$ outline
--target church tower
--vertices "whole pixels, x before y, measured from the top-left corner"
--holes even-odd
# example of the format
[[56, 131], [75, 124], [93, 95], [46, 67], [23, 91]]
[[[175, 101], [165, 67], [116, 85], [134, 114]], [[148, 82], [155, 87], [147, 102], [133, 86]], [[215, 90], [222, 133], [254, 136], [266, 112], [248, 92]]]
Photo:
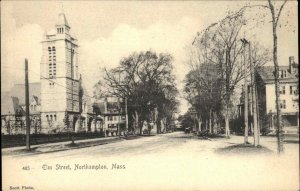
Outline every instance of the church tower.
[[41, 79], [41, 112], [42, 132], [45, 133], [63, 131], [70, 131], [75, 130], [79, 123], [79, 87], [78, 64], [77, 40], [69, 34], [71, 28], [64, 13], [59, 13], [57, 21], [55, 25], [55, 30], [45, 34], [42, 42], [42, 57], [40, 67]]

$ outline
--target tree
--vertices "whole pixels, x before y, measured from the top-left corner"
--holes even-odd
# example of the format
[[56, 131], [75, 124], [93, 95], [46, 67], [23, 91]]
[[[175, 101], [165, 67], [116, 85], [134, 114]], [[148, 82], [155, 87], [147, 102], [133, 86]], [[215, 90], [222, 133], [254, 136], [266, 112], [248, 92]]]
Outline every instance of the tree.
[[[226, 135], [228, 138], [230, 134], [229, 127], [229, 121], [233, 114], [235, 106], [232, 99], [236, 91], [241, 85], [241, 80], [245, 78], [249, 72], [250, 67], [246, 68], [247, 72], [245, 74], [243, 66], [244, 65], [243, 58], [244, 49], [241, 41], [243, 32], [247, 30], [246, 28], [248, 21], [244, 16], [244, 9], [235, 13], [231, 13], [219, 22], [212, 24], [196, 36], [193, 45], [194, 48], [190, 57], [190, 62], [192, 66], [192, 70], [196, 71], [199, 70], [198, 74], [195, 74], [196, 78], [200, 78], [199, 83], [193, 85], [199, 91], [190, 91], [190, 93], [200, 95], [201, 91], [203, 102], [201, 106], [203, 108], [207, 104], [208, 108], [212, 108], [213, 102], [218, 106], [222, 105], [218, 109], [222, 111], [225, 122]], [[253, 65], [257, 68], [268, 61], [268, 51], [254, 42], [255, 47], [250, 50]], [[205, 69], [209, 66], [215, 70], [211, 70], [207, 73], [214, 75], [209, 76], [205, 73]], [[211, 114], [210, 109], [206, 109], [206, 113]], [[216, 92], [212, 92], [213, 89]]]
[[283, 126], [282, 123], [282, 119], [280, 105], [280, 95], [279, 90], [280, 86], [279, 77], [279, 68], [277, 54], [278, 47], [277, 46], [277, 39], [278, 41], [277, 33], [277, 29], [280, 16], [285, 5], [287, 1], [288, 0], [286, 0], [281, 4], [279, 10], [278, 8], [277, 14], [274, 5], [271, 1], [272, 0], [268, 0], [269, 8], [270, 11], [272, 16], [272, 22], [273, 42], [273, 59], [274, 67], [275, 85], [276, 105], [276, 109], [277, 119], [276, 117], [277, 125], [277, 129], [278, 149], [278, 153], [282, 153], [284, 149], [283, 144], [283, 134], [282, 130]]
[[222, 107], [224, 115], [225, 121], [226, 136], [229, 137], [230, 134], [229, 127], [230, 110], [232, 107], [231, 99], [234, 92], [235, 88], [240, 81], [243, 77], [241, 59], [240, 61], [240, 56], [242, 52], [242, 47], [239, 36], [241, 30], [244, 25], [244, 20], [241, 14], [238, 14], [228, 16], [219, 22], [211, 25], [195, 38], [194, 44], [200, 53], [200, 64], [209, 65], [214, 64], [217, 71], [214, 77], [214, 83], [217, 83], [221, 88], [220, 100], [222, 100]]
[[157, 109], [158, 113], [158, 118], [155, 122], [159, 126], [158, 121], [161, 119], [169, 121], [172, 117], [172, 113], [176, 111], [178, 103], [176, 96], [178, 93], [175, 82], [175, 78], [173, 74], [172, 57], [170, 54], [164, 54], [162, 53], [158, 55], [152, 51], [146, 51], [148, 52], [133, 53], [127, 57], [121, 59], [119, 66], [110, 70], [104, 69], [105, 73], [104, 80], [100, 82], [96, 86], [101, 86], [105, 87], [105, 93], [100, 93], [102, 94], [119, 97], [127, 100], [128, 104], [128, 114], [135, 120], [129, 120], [130, 122], [134, 121], [142, 134], [142, 125], [145, 120], [149, 123], [154, 121], [152, 115]]
[[196, 119], [197, 118], [199, 129], [204, 121], [208, 121], [209, 127], [209, 132], [214, 133], [212, 122], [213, 115], [214, 117], [213, 113], [220, 113], [220, 95], [221, 91], [219, 82], [220, 82], [217, 76], [216, 69], [216, 65], [212, 64], [211, 65], [207, 64], [203, 64], [193, 69], [186, 75], [184, 91], [186, 98], [196, 111], [197, 112]]
[[[281, 24], [279, 24], [280, 18], [282, 14], [282, 12], [287, 2], [287, 0], [282, 1], [284, 2], [279, 1], [275, 1], [267, 0], [267, 5], [248, 5], [241, 8], [238, 12], [244, 14], [245, 11], [249, 9], [256, 8], [261, 8], [269, 10], [271, 14], [272, 33], [273, 47], [273, 61], [274, 67], [275, 85], [276, 107], [276, 115], [277, 131], [278, 153], [279, 153], [283, 152], [284, 148], [283, 147], [283, 137], [282, 128], [283, 128], [281, 112], [280, 107], [280, 96], [279, 89], [280, 87], [279, 74], [278, 55], [277, 57], [278, 51], [278, 40], [277, 31], [278, 27], [281, 27]], [[263, 20], [262, 23], [266, 23]], [[264, 18], [264, 13], [263, 16]], [[286, 23], [285, 26], [287, 25]]]

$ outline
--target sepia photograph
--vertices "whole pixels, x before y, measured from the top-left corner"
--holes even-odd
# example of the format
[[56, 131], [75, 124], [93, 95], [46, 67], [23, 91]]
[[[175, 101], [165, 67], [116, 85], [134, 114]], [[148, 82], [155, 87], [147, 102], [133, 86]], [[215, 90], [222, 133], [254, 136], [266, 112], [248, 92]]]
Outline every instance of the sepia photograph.
[[42, 0], [38, 1], [2, 0], [1, 5], [1, 129], [2, 191], [42, 191], [157, 190], [169, 191], [178, 190], [229, 190], [242, 191], [246, 190], [291, 191], [300, 189], [299, 154], [299, 94], [298, 1], [294, 0], [157, 0], [75, 1]]

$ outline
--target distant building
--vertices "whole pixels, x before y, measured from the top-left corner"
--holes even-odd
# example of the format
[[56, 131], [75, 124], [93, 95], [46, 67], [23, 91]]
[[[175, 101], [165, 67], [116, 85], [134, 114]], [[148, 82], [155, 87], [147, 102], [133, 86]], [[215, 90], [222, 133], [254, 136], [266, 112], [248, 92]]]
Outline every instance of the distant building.
[[103, 130], [107, 133], [105, 134], [109, 136], [112, 135], [116, 135], [119, 127], [119, 129], [122, 135], [126, 130], [126, 122], [125, 105], [124, 101], [115, 97], [108, 97], [100, 100], [96, 100], [93, 105], [100, 114], [100, 116], [103, 120]]

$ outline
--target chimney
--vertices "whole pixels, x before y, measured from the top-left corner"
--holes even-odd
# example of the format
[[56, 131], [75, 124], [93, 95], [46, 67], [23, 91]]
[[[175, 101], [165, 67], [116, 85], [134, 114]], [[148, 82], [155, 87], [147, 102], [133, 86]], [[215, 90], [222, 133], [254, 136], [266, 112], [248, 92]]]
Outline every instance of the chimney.
[[294, 73], [294, 69], [293, 71], [294, 67], [293, 69], [294, 60], [294, 56], [290, 56], [289, 59], [289, 69], [291, 74]]

